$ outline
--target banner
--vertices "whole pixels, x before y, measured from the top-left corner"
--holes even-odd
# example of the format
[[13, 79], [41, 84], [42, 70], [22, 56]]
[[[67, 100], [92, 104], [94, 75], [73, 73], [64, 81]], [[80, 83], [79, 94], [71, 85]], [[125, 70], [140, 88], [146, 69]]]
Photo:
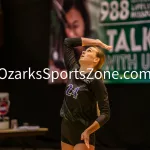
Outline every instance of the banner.
[[108, 83], [150, 83], [150, 25], [150, 0], [129, 0], [131, 1], [125, 0], [103, 0], [99, 2], [89, 0], [88, 3], [91, 8], [95, 5], [98, 8], [95, 8], [96, 12], [94, 15], [97, 16], [97, 25], [96, 29], [98, 34], [98, 38], [103, 41], [103, 42], [113, 46], [113, 49], [109, 52], [106, 51], [106, 62], [103, 68], [105, 75], [105, 82]]
[[[114, 47], [111, 51], [104, 50], [106, 57], [106, 62], [102, 69], [104, 77], [104, 82], [109, 84], [114, 83], [150, 83], [150, 18], [150, 0], [89, 0], [58, 0], [53, 0], [53, 8], [51, 12], [52, 16], [51, 17], [53, 22], [51, 28], [51, 38], [50, 57], [50, 71], [55, 70], [61, 71], [65, 69], [63, 61], [63, 41], [65, 37], [86, 37], [99, 39], [103, 42]], [[77, 60], [83, 48], [78, 48], [76, 52]], [[67, 81], [59, 79], [54, 82], [56, 83], [64, 83]], [[66, 24], [69, 24], [70, 29], [66, 29]], [[73, 22], [76, 20], [76, 23]], [[52, 83], [50, 79], [50, 83]]]

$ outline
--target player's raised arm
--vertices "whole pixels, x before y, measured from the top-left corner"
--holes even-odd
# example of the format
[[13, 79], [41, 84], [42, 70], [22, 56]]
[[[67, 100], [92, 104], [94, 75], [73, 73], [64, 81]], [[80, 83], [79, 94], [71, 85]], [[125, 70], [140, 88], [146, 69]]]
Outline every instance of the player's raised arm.
[[95, 39], [80, 37], [82, 38], [65, 38], [64, 43], [64, 58], [66, 67], [68, 71], [72, 69], [77, 63], [75, 58], [74, 47], [81, 46], [99, 46], [108, 50], [112, 49], [112, 46], [107, 45], [105, 44], [101, 41], [97, 39]]
[[74, 51], [75, 50], [74, 47], [81, 46], [82, 46], [82, 42], [81, 38], [65, 38], [64, 43], [64, 59], [67, 71], [68, 71], [72, 70], [75, 65], [77, 64]]
[[81, 38], [82, 40], [82, 46], [98, 46], [107, 50], [111, 50], [112, 48], [112, 46], [110, 46], [104, 43], [100, 40], [98, 39], [97, 39], [83, 38], [85, 37]]

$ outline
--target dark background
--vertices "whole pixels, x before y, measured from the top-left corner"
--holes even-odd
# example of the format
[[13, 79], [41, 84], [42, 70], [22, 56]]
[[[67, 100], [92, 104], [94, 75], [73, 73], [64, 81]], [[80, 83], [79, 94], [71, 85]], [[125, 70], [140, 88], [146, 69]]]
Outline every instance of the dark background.
[[[9, 70], [17, 70], [24, 71], [31, 67], [32, 70], [37, 71], [45, 69], [43, 68], [48, 68], [49, 48], [50, 19], [50, 15], [49, 11], [51, 7], [51, 2], [48, 0], [3, 0], [2, 4], [4, 16], [4, 45], [0, 48], [1, 53], [0, 66]], [[119, 84], [107, 85], [111, 107], [111, 117], [107, 124], [97, 132], [97, 137], [96, 148], [101, 150], [109, 148], [141, 148], [141, 149], [150, 147], [150, 108], [149, 84]], [[48, 134], [44, 137], [38, 137], [37, 140], [40, 147], [53, 147], [60, 148], [60, 129], [61, 119], [59, 116], [59, 112], [63, 99], [63, 95], [65, 85], [49, 85], [47, 80], [27, 80], [0, 80], [0, 92], [9, 92], [11, 104], [9, 115], [11, 119], [18, 119], [20, 126], [23, 122], [27, 122], [32, 125], [38, 125], [49, 128]], [[6, 142], [2, 143], [2, 145], [8, 146], [12, 144], [10, 140]]]

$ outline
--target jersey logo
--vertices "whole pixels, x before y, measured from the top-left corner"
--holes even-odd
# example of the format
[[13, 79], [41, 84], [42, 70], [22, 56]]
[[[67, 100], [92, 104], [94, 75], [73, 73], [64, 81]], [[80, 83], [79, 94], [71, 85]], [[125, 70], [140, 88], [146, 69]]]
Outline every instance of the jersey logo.
[[66, 91], [66, 95], [69, 96], [73, 96], [74, 99], [77, 99], [79, 89], [81, 88], [79, 87], [73, 88], [73, 86], [74, 85], [70, 84], [66, 87], [68, 87]]

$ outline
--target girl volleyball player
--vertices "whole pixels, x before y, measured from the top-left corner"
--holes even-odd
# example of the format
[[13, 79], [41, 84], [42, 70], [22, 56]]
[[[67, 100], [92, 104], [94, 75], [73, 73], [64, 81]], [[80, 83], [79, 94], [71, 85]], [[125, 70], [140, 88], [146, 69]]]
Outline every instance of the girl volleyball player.
[[[95, 39], [85, 38], [65, 38], [64, 43], [64, 59], [66, 68], [68, 72], [72, 72], [70, 78], [69, 77], [65, 91], [65, 96], [62, 107], [60, 111], [61, 118], [63, 116], [61, 127], [61, 144], [62, 150], [95, 150], [95, 132], [101, 127], [108, 121], [110, 116], [110, 112], [108, 96], [107, 90], [104, 84], [102, 79], [96, 78], [95, 74], [103, 65], [105, 61], [105, 56], [103, 52], [99, 47], [110, 50], [112, 47], [105, 44], [99, 40]], [[80, 57], [79, 62], [76, 61], [74, 52], [74, 48], [78, 46], [88, 46], [88, 48], [82, 53]], [[97, 105], [100, 111], [100, 115], [97, 115]], [[88, 68], [93, 68], [92, 74], [90, 72], [92, 71]], [[73, 72], [73, 71], [77, 70], [79, 72]]]

